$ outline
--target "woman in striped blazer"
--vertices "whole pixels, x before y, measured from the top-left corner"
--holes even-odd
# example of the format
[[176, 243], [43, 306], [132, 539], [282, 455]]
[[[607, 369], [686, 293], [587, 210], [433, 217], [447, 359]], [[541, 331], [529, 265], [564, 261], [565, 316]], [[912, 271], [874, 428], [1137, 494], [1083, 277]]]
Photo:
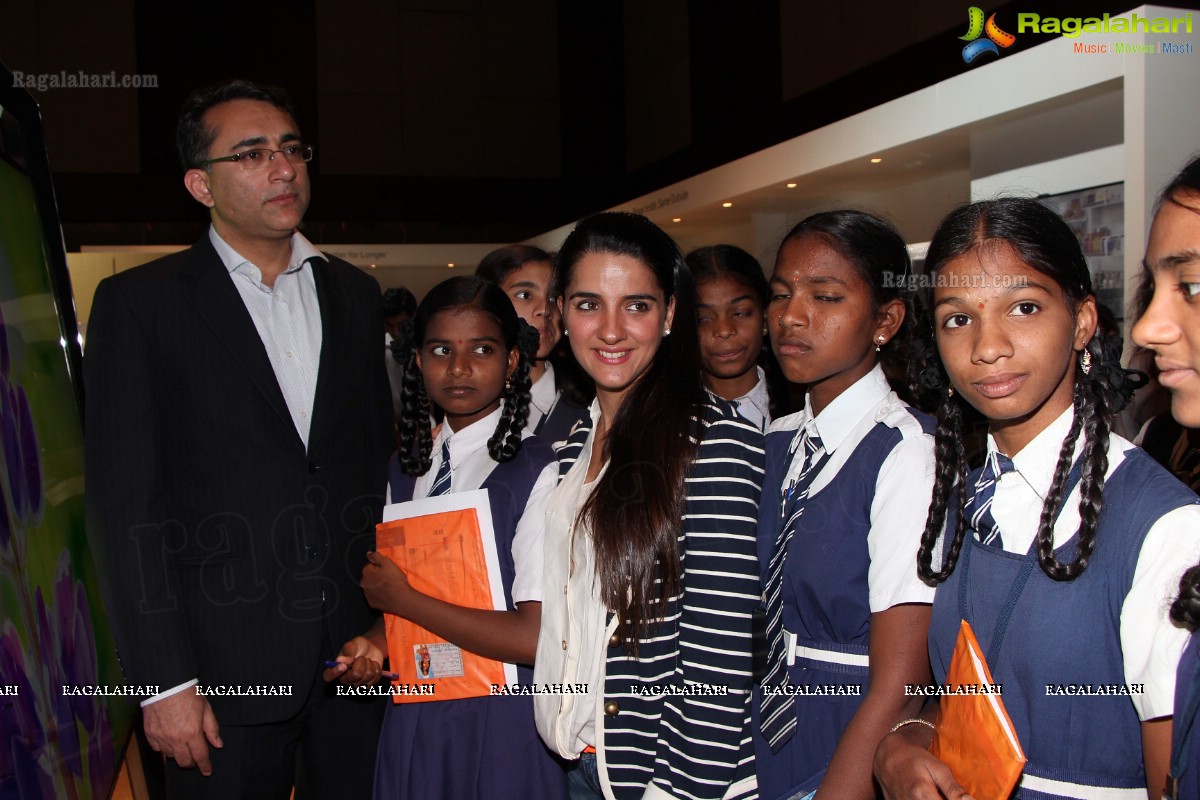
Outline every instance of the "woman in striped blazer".
[[698, 356], [694, 286], [675, 242], [643, 216], [609, 212], [582, 220], [565, 242], [555, 265], [565, 329], [575, 356], [596, 384], [597, 398], [560, 453], [560, 483], [547, 509], [545, 590], [534, 680], [545, 692], [535, 696], [535, 715], [541, 736], [555, 753], [580, 762], [571, 774], [572, 798], [756, 798], [750, 725], [751, 621], [759, 596], [755, 532], [764, 456], [762, 435], [727, 403], [704, 393]]

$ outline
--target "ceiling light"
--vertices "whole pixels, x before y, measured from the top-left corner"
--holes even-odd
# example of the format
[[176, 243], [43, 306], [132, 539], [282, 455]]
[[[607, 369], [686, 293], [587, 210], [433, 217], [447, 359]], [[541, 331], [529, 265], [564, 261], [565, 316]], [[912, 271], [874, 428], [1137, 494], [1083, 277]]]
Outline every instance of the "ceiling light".
[[870, 163], [875, 164], [881, 163], [884, 160], [880, 157], [875, 157], [870, 159]]
[[455, 265], [454, 263], [448, 263], [447, 266], [448, 268], [452, 268], [456, 266]]
[[732, 202], [724, 202], [721, 207], [728, 208], [732, 207]]
[[377, 265], [373, 263], [371, 264], [369, 264], [369, 268], [374, 269], [378, 268], [377, 267]]
[[675, 223], [678, 223], [682, 221], [682, 217], [676, 217], [671, 220]]
[[790, 182], [786, 184], [786, 188], [791, 189], [792, 189], [796, 188], [798, 184], [794, 182]]

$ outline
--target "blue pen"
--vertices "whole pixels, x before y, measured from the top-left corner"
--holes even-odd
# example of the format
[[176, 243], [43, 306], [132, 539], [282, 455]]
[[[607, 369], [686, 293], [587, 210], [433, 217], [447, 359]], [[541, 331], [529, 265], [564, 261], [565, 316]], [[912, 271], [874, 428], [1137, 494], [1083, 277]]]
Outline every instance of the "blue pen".
[[[391, 672], [382, 672], [380, 678], [385, 680], [392, 681], [398, 680], [399, 676], [397, 673]], [[325, 660], [323, 664], [325, 668], [330, 669], [335, 668], [342, 663], [332, 660]]]

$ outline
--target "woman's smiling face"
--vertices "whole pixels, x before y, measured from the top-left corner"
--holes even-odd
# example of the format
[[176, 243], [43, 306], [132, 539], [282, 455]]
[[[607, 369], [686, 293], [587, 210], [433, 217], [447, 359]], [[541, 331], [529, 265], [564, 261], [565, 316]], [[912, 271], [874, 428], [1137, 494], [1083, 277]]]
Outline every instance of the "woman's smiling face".
[[579, 363], [596, 384], [597, 393], [620, 401], [626, 393], [649, 368], [673, 317], [675, 302], [665, 300], [663, 291], [650, 268], [632, 256], [603, 252], [590, 252], [583, 255], [571, 270], [569, 282], [561, 299], [563, 321], [574, 355]]

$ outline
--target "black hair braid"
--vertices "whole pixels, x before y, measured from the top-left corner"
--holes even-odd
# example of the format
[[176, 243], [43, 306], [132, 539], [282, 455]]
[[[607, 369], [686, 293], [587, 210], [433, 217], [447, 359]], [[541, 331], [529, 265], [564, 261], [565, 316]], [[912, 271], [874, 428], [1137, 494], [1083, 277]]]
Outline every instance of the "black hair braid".
[[1175, 599], [1170, 608], [1170, 617], [1176, 623], [1190, 630], [1194, 631], [1200, 627], [1200, 566], [1193, 566], [1186, 571], [1181, 578], [1179, 596]]
[[[1074, 417], [1070, 428], [1062, 444], [1051, 484], [1044, 501], [1035, 541], [1036, 550], [1041, 568], [1051, 578], [1058, 581], [1071, 580], [1081, 574], [1094, 547], [1095, 524], [1094, 519], [1089, 533], [1085, 535], [1081, 519], [1080, 539], [1074, 561], [1066, 565], [1058, 561], [1054, 553], [1054, 527], [1059, 509], [1063, 502], [1068, 477], [1074, 462], [1075, 444], [1089, 414], [1091, 404], [1089, 393], [1081, 381], [1077, 380], [1074, 391]], [[1084, 463], [1084, 472], [1093, 473], [1093, 465]], [[1081, 497], [1086, 497], [1084, 486], [1081, 479]], [[1094, 474], [1090, 474], [1088, 482], [1094, 486]], [[1090, 444], [1085, 440], [1084, 447], [1087, 453]], [[1086, 503], [1081, 502], [1081, 514]], [[1099, 481], [1103, 484], [1103, 471]]]
[[[938, 407], [938, 424], [935, 435], [936, 478], [926, 523], [917, 557], [919, 577], [928, 584], [937, 584], [945, 581], [954, 570], [966, 536], [966, 520], [963, 512], [965, 483], [967, 478], [967, 463], [963, 441], [963, 417], [961, 405], [946, 392], [944, 402]], [[932, 565], [933, 552], [942, 532], [951, 502], [956, 509], [956, 523], [947, 552], [943, 554], [941, 569], [935, 572]]]
[[528, 417], [531, 394], [530, 367], [538, 349], [539, 338], [537, 330], [520, 318], [517, 338], [518, 362], [513, 374], [507, 382], [503, 397], [503, 411], [495, 432], [488, 442], [489, 456], [498, 463], [505, 463], [512, 460], [520, 449]]
[[[399, 434], [399, 453], [402, 471], [409, 476], [423, 475], [430, 469], [433, 437], [430, 426], [430, 403], [426, 394], [423, 376], [417, 364], [417, 353], [410, 340], [410, 348], [406, 359], [402, 362], [404, 366], [401, 390], [401, 412], [398, 426]], [[398, 350], [393, 349], [393, 355], [398, 357]]]

